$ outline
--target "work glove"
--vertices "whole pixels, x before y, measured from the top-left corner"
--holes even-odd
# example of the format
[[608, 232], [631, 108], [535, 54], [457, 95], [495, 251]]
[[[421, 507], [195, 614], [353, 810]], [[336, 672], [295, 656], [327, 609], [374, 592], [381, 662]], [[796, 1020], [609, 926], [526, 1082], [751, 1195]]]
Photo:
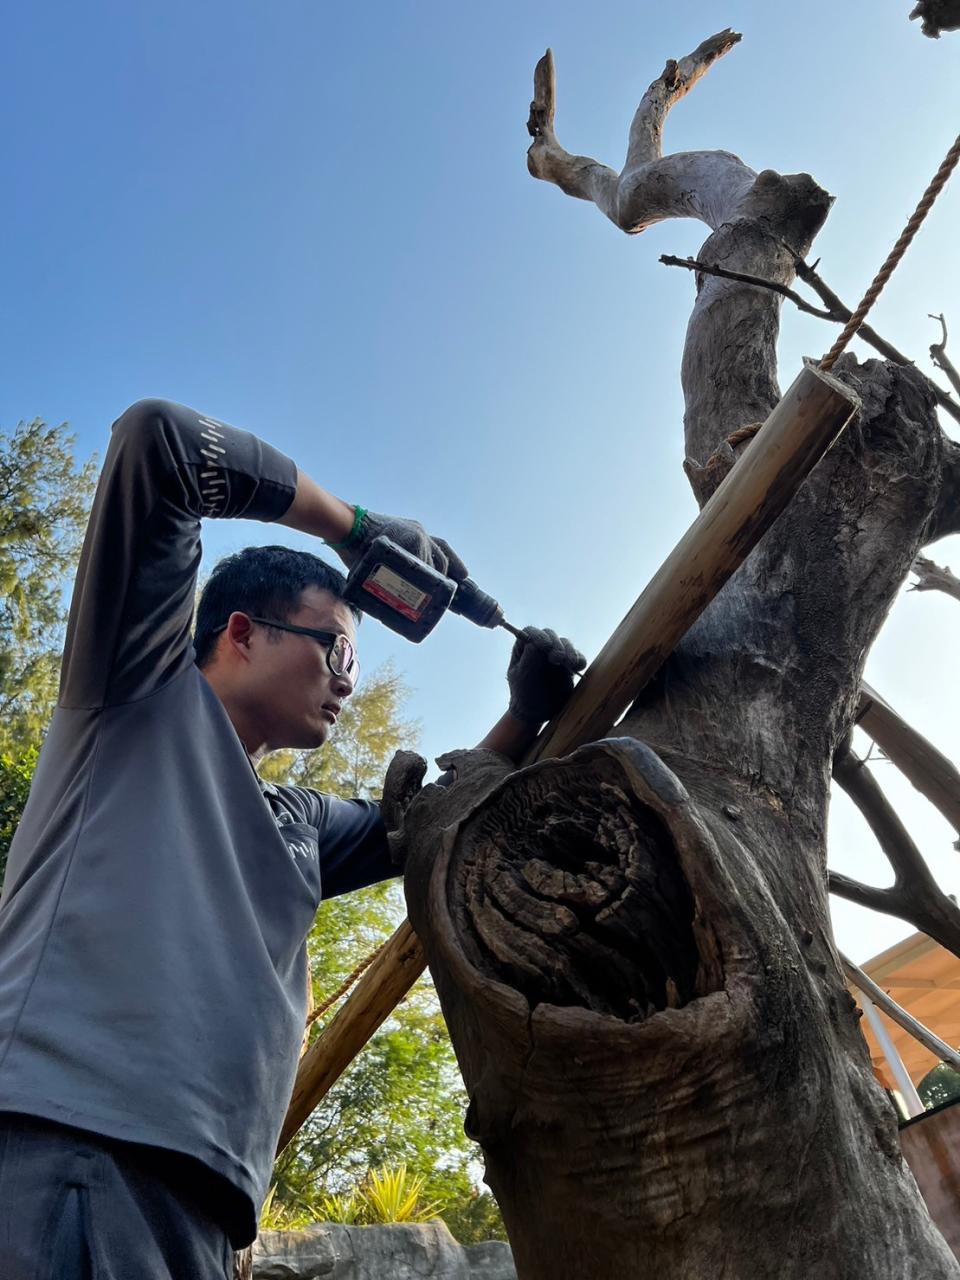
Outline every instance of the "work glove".
[[516, 718], [539, 728], [544, 722], [553, 718], [565, 705], [574, 687], [574, 674], [586, 667], [586, 659], [569, 641], [551, 630], [526, 627], [514, 645], [507, 673], [510, 696], [509, 711]]
[[363, 515], [357, 537], [349, 543], [348, 551], [357, 558], [376, 537], [384, 535], [447, 577], [459, 582], [468, 577], [468, 568], [445, 540], [429, 535], [421, 524], [413, 520], [365, 511]]

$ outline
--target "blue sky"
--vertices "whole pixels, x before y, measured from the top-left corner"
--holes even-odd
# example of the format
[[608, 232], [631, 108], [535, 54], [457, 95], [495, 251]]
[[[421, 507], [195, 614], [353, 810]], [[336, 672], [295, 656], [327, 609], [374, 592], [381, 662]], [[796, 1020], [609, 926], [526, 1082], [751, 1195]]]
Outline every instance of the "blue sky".
[[[377, 510], [415, 515], [454, 544], [514, 622], [555, 626], [595, 654], [696, 512], [682, 474], [678, 369], [693, 280], [658, 263], [660, 253], [695, 253], [704, 228], [675, 221], [628, 240], [586, 206], [527, 176], [525, 124], [535, 61], [549, 43], [557, 59], [561, 142], [619, 167], [635, 102], [669, 56], [681, 56], [724, 24], [744, 32], [744, 40], [670, 116], [668, 149], [725, 147], [757, 169], [810, 170], [838, 199], [817, 247], [824, 275], [852, 305], [874, 272], [957, 131], [960, 37], [929, 41], [907, 20], [908, 0], [813, 1], [802, 10], [756, 2], [481, 4], [399, 3], [336, 7], [320, 0], [168, 0], [162, 5], [90, 0], [84, 5], [24, 3], [7, 14], [0, 102], [3, 165], [0, 424], [36, 417], [71, 423], [83, 454], [103, 450], [111, 420], [132, 400], [151, 394], [177, 399], [263, 435], [334, 492]], [[368, 623], [362, 639], [365, 669], [391, 656], [407, 676], [426, 754], [477, 740], [503, 707], [509, 638], [451, 618], [419, 649]], [[937, 596], [901, 599], [870, 662], [871, 682], [943, 748], [960, 758], [960, 701], [953, 670], [956, 604]], [[946, 310], [960, 336], [956, 239], [960, 178], [953, 181], [875, 312], [877, 327], [927, 368], [926, 349], [937, 333], [926, 312]], [[882, 764], [883, 775], [951, 892], [960, 887], [948, 829]], [[888, 877], [868, 834], [838, 805], [834, 864], [883, 883]], [[844, 905], [837, 914], [841, 945], [863, 959], [908, 930]], [[790, 382], [803, 354], [821, 354], [833, 336], [822, 323], [785, 311], [781, 379]], [[298, 540], [286, 532], [235, 522], [207, 527], [207, 561], [254, 540]]]

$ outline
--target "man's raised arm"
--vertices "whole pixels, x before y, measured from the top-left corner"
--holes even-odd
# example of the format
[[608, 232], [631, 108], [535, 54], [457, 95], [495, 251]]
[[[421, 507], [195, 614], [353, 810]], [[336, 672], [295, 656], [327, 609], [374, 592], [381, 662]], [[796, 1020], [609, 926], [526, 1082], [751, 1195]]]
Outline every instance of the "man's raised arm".
[[87, 529], [72, 600], [61, 678], [60, 705], [67, 708], [101, 708], [144, 698], [176, 677], [194, 661], [190, 633], [201, 548], [200, 519], [242, 517], [284, 524], [326, 540], [348, 564], [371, 538], [382, 532], [454, 577], [466, 576], [466, 568], [445, 543], [429, 537], [418, 523], [363, 511], [326, 492], [296, 468], [294, 462], [258, 437], [168, 400], [143, 400], [130, 407], [115, 423]]

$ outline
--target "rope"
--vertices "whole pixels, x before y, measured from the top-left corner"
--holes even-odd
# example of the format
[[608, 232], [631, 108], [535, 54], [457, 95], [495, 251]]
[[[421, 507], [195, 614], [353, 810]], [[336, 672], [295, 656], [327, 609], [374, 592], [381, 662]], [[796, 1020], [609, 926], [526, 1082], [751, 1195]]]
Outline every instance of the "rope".
[[755, 436], [764, 424], [761, 422], [756, 422], [744, 426], [734, 431], [726, 437], [726, 442], [733, 448], [738, 444]]
[[345, 995], [386, 946], [385, 941], [363, 960], [348, 976], [337, 990], [307, 1016], [306, 1027], [310, 1026]]
[[899, 263], [940, 192], [943, 188], [960, 158], [960, 136], [958, 136], [927, 188], [917, 207], [881, 268], [834, 344], [820, 362], [820, 368], [824, 371], [829, 371], [852, 337], [857, 331], [894, 270]]

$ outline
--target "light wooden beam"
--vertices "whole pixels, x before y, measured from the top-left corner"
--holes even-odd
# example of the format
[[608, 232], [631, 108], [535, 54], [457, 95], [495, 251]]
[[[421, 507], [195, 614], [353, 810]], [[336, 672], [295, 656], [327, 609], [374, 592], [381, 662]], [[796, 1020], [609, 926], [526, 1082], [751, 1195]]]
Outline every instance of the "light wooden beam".
[[[583, 677], [563, 711], [541, 734], [524, 763], [547, 756], [558, 756], [605, 735], [789, 503], [803, 481], [858, 410], [858, 400], [849, 388], [808, 362]], [[301, 1058], [291, 1104], [280, 1139], [281, 1150], [422, 972], [426, 958], [408, 922], [404, 922], [358, 983], [334, 1020]]]
[[526, 761], [563, 754], [605, 735], [647, 684], [687, 631], [791, 501], [798, 488], [855, 413], [858, 401], [847, 387], [809, 362], [804, 368], [585, 673], [563, 711], [538, 738]]
[[361, 977], [335, 1017], [301, 1057], [291, 1100], [278, 1144], [277, 1155], [281, 1152], [328, 1091], [400, 1002], [424, 970], [426, 962], [421, 945], [409, 922], [405, 920], [388, 941], [381, 952]]

